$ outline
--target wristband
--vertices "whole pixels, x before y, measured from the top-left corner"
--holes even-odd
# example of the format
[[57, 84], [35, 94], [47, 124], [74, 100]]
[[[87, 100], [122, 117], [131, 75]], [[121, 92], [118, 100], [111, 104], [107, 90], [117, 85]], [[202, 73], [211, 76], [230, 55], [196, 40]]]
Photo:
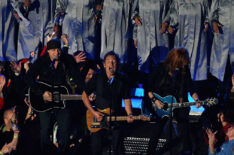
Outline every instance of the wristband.
[[155, 102], [157, 100], [156, 97], [151, 98], [152, 101]]
[[128, 116], [133, 116], [133, 114], [129, 114]]
[[16, 139], [18, 138], [18, 135], [14, 135], [13, 138]]
[[3, 152], [0, 152], [0, 155], [4, 155]]

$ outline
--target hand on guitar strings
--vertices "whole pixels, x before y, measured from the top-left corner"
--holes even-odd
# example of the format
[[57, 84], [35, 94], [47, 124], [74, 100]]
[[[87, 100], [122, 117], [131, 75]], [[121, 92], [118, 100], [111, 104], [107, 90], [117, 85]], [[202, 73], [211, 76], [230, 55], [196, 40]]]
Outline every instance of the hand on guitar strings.
[[157, 100], [154, 101], [154, 102], [158, 108], [158, 109], [162, 109], [164, 106], [164, 105], [161, 101]]
[[134, 120], [133, 115], [131, 114], [127, 116], [127, 121], [128, 123], [132, 123]]
[[45, 91], [43, 95], [43, 100], [46, 101], [52, 102], [52, 93], [48, 91]]
[[97, 111], [96, 110], [93, 114], [97, 120], [98, 122], [102, 121], [104, 114]]

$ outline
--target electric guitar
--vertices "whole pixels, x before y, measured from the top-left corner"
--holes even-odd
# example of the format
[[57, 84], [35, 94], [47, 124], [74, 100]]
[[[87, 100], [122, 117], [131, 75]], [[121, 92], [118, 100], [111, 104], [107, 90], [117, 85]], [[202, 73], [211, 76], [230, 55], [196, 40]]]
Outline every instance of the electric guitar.
[[[90, 132], [92, 133], [97, 132], [102, 129], [104, 129], [102, 128], [108, 129], [109, 125], [109, 122], [112, 121], [114, 122], [119, 121], [125, 121], [127, 120], [127, 116], [108, 116], [110, 113], [110, 108], [108, 108], [101, 110], [102, 109], [98, 109], [96, 110], [104, 114], [104, 116], [101, 122], [98, 122], [91, 112], [88, 110], [86, 113], [86, 120], [87, 126]], [[150, 121], [150, 118], [146, 116], [140, 115], [138, 116], [132, 116], [134, 120], [137, 120]]]
[[[156, 93], [153, 93], [153, 95], [157, 100], [161, 101], [163, 105], [164, 105], [162, 109], [159, 109], [154, 102], [154, 101], [151, 100], [153, 107], [156, 112], [157, 115], [161, 118], [166, 117], [164, 116], [168, 117], [175, 108], [190, 107], [188, 106], [195, 105], [196, 103], [200, 103], [202, 105], [210, 106], [214, 105], [218, 103], [218, 99], [214, 98], [209, 98], [203, 101], [191, 102], [187, 102], [177, 103], [176, 98], [173, 96], [168, 96], [162, 97]], [[171, 107], [171, 103], [172, 105], [172, 110]]]
[[39, 112], [45, 112], [50, 110], [56, 108], [64, 109], [66, 106], [65, 104], [67, 100], [82, 100], [82, 99], [81, 95], [75, 94], [70, 95], [69, 93], [69, 89], [65, 86], [61, 85], [57, 86], [53, 86], [44, 82], [38, 81], [37, 84], [43, 91], [48, 91], [52, 93], [52, 102], [46, 101], [44, 101], [42, 95], [38, 95], [32, 92], [30, 88], [28, 89], [29, 101], [33, 110]]

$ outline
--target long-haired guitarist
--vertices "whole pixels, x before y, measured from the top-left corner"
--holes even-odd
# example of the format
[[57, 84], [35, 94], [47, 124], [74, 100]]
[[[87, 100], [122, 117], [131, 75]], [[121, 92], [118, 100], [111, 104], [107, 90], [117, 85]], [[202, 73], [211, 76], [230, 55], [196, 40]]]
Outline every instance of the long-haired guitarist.
[[[148, 81], [148, 95], [154, 105], [159, 110], [168, 106], [167, 108], [170, 108], [170, 104], [174, 102], [170, 96], [174, 96], [178, 102], [187, 102], [187, 94], [189, 91], [192, 95], [192, 97], [195, 101], [199, 100], [198, 96], [193, 87], [190, 71], [189, 66], [188, 68], [189, 63], [189, 59], [187, 50], [183, 48], [173, 48], [169, 53], [164, 62], [159, 64], [152, 73], [150, 73]], [[186, 138], [188, 137], [188, 126], [189, 112], [189, 108], [179, 108], [173, 110], [173, 115], [176, 119], [178, 123], [178, 133], [180, 138], [184, 148], [178, 151], [184, 151], [191, 150], [187, 144], [189, 144]], [[169, 96], [168, 99], [167, 104], [162, 102], [159, 98], [153, 94], [156, 93], [162, 97]], [[195, 104], [200, 107], [199, 103]]]
[[[79, 74], [76, 74], [80, 71], [75, 68], [76, 62], [74, 58], [70, 55], [66, 54], [66, 52], [61, 52], [61, 46], [60, 41], [56, 40], [50, 40], [47, 44], [47, 48], [48, 52], [36, 60], [29, 70], [25, 78], [26, 81], [30, 88], [30, 92], [39, 98], [33, 101], [40, 101], [40, 103], [37, 103], [36, 107], [43, 109], [43, 106], [48, 106], [53, 105], [54, 101], [54, 95], [53, 89], [56, 86], [68, 86], [69, 80], [72, 79], [78, 85], [79, 81], [78, 78]], [[54, 148], [53, 144], [50, 139], [51, 124], [53, 124], [53, 118], [58, 123], [60, 140], [59, 141], [59, 150], [66, 154], [66, 152], [69, 147], [69, 142], [70, 116], [70, 109], [68, 103], [67, 106], [62, 108], [55, 108], [51, 107], [51, 109], [44, 112], [39, 112], [40, 122], [41, 145], [43, 154], [54, 154]], [[36, 81], [43, 81], [43, 87]], [[32, 100], [32, 95], [30, 101], [33, 106]]]
[[[127, 115], [127, 122], [133, 122], [132, 114], [132, 110], [130, 96], [130, 90], [127, 83], [125, 78], [121, 75], [117, 73], [118, 57], [114, 52], [110, 52], [105, 55], [104, 60], [104, 71], [95, 75], [89, 82], [85, 90], [82, 94], [82, 98], [85, 105], [92, 114], [94, 118], [97, 122], [101, 122], [108, 114], [101, 113], [101, 112], [94, 109], [90, 102], [88, 97], [91, 93], [95, 92], [96, 94], [95, 107], [101, 110], [107, 109], [111, 109], [112, 116], [117, 116], [120, 114], [121, 108], [122, 99], [124, 99], [125, 106], [125, 110]], [[91, 150], [93, 155], [97, 155], [102, 154], [102, 150], [105, 145], [104, 144], [107, 140], [108, 135], [106, 129], [102, 129], [92, 134], [91, 139]], [[119, 130], [115, 128], [112, 132], [112, 140], [114, 153], [118, 155], [118, 144]], [[100, 126], [97, 128], [101, 128]]]

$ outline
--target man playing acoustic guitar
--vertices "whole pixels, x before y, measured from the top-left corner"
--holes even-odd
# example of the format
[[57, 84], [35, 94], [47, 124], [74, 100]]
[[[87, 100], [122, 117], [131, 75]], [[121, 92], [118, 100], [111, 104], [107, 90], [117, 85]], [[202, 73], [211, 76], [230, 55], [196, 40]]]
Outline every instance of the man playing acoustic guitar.
[[[121, 75], [117, 73], [118, 57], [114, 52], [110, 52], [105, 55], [104, 60], [104, 67], [105, 71], [97, 74], [89, 81], [85, 90], [82, 95], [82, 98], [85, 105], [94, 117], [98, 123], [99, 122], [103, 121], [108, 114], [105, 115], [99, 111], [109, 109], [105, 111], [111, 110], [111, 112], [112, 116], [118, 116], [121, 112], [122, 99], [124, 99], [125, 106], [125, 110], [127, 114], [126, 120], [129, 122], [133, 121], [131, 101], [130, 98], [130, 88], [129, 88], [125, 78]], [[93, 155], [98, 155], [102, 154], [104, 143], [107, 142], [105, 138], [109, 135], [106, 129], [102, 129], [92, 133], [91, 138], [91, 150]], [[121, 154], [117, 151], [121, 151], [118, 148], [120, 129], [115, 129], [111, 131], [113, 148], [114, 154]], [[89, 100], [88, 96], [95, 91], [96, 96], [95, 105], [98, 110], [94, 109]], [[101, 126], [97, 128], [102, 128]]]
[[[198, 96], [193, 87], [189, 67], [188, 69], [189, 59], [186, 49], [182, 48], [176, 48], [171, 50], [163, 63], [159, 64], [157, 68], [149, 75], [148, 86], [148, 95], [154, 105], [159, 111], [167, 105], [163, 104], [159, 99], [159, 97], [156, 97], [154, 93], [156, 93], [163, 97], [170, 95], [175, 97], [176, 100], [182, 103], [187, 101], [187, 94], [189, 91], [192, 95], [192, 97], [195, 101], [199, 100]], [[176, 142], [183, 145], [176, 148], [182, 148], [177, 151], [182, 152], [190, 150], [189, 145], [188, 147], [189, 142], [187, 138], [189, 137], [188, 132], [189, 111], [189, 107], [187, 108], [182, 108], [174, 109], [173, 112], [177, 122], [178, 137], [181, 140]], [[167, 101], [168, 105], [168, 108], [170, 108], [170, 103], [172, 103], [175, 101], [169, 97], [169, 101]], [[197, 102], [196, 106], [198, 107], [201, 105]], [[178, 154], [175, 151], [174, 154]]]
[[[53, 90], [56, 86], [66, 86], [67, 91], [69, 88], [69, 83], [72, 78], [78, 86], [79, 81], [78, 76], [79, 70], [75, 68], [76, 62], [74, 58], [70, 55], [66, 54], [66, 52], [61, 52], [61, 46], [60, 41], [56, 40], [50, 40], [47, 44], [47, 48], [48, 52], [36, 60], [27, 73], [25, 79], [30, 88], [31, 92], [38, 97], [39, 103], [36, 104], [42, 107], [51, 105], [55, 103], [55, 96]], [[69, 148], [69, 142], [70, 116], [70, 109], [68, 103], [66, 107], [56, 108], [56, 109], [52, 107], [48, 110], [43, 112], [39, 112], [40, 122], [41, 146], [42, 150], [42, 154], [55, 154], [53, 144], [50, 139], [51, 124], [53, 124], [52, 119], [56, 119], [59, 129], [59, 149], [62, 153], [66, 154]], [[44, 82], [46, 87], [42, 87], [42, 85], [39, 85], [39, 82]], [[31, 104], [33, 105], [31, 98], [30, 100]]]

